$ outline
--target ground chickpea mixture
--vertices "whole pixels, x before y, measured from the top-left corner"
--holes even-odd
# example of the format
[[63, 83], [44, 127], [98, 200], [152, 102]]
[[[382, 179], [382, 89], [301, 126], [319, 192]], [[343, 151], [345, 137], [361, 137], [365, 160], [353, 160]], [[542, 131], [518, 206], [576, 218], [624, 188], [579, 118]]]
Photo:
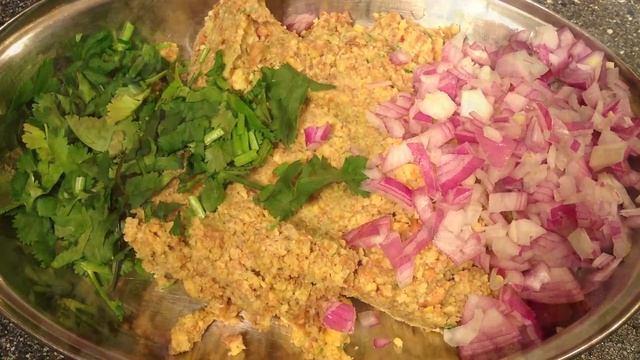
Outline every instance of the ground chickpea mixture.
[[[267, 329], [276, 318], [288, 329], [292, 341], [310, 359], [348, 359], [342, 348], [349, 336], [322, 327], [321, 320], [326, 304], [339, 299], [357, 298], [407, 323], [427, 329], [437, 329], [457, 323], [468, 293], [489, 294], [488, 277], [484, 271], [469, 264], [457, 267], [433, 247], [426, 248], [415, 258], [415, 280], [403, 290], [398, 287], [392, 266], [379, 249], [354, 249], [347, 247], [341, 237], [345, 232], [385, 214], [394, 214], [394, 229], [405, 236], [418, 226], [417, 216], [378, 195], [363, 198], [352, 194], [343, 183], [325, 189], [288, 221], [279, 222], [253, 201], [254, 192], [238, 183], [227, 188], [226, 199], [216, 212], [193, 222], [185, 238], [170, 235], [171, 223], [163, 223], [156, 219], [144, 223], [142, 216], [126, 219], [125, 236], [148, 271], [152, 272], [160, 283], [179, 280], [191, 296], [210, 305], [181, 319], [172, 331], [171, 353], [189, 351], [213, 321], [236, 323], [241, 316], [259, 329]], [[387, 137], [366, 122], [365, 111], [398, 93], [411, 89], [412, 66], [438, 60], [445, 40], [455, 34], [456, 28], [429, 30], [393, 14], [378, 15], [371, 29], [355, 24], [347, 13], [322, 13], [311, 28], [300, 35], [286, 30], [260, 0], [223, 0], [209, 14], [196, 42], [195, 60], [207, 46], [211, 51], [206, 60], [193, 66], [192, 73], [205, 72], [213, 63], [215, 50], [222, 49], [227, 67], [224, 74], [234, 89], [247, 91], [258, 78], [261, 66], [276, 67], [286, 62], [316, 81], [335, 84], [336, 90], [311, 93], [309, 102], [301, 118], [300, 128], [328, 123], [332, 124], [332, 137], [315, 152], [327, 158], [333, 166], [340, 166], [347, 155], [355, 153], [370, 157], [376, 155], [398, 141]], [[278, 147], [266, 165], [251, 175], [262, 183], [274, 183], [273, 169], [281, 163], [310, 158], [314, 153], [306, 149], [302, 130], [291, 148]], [[412, 56], [413, 64], [403, 67], [389, 62], [389, 54], [400, 47]], [[188, 196], [177, 192], [174, 184], [157, 196], [156, 200], [186, 203]], [[417, 169], [405, 167], [397, 177], [408, 183], [420, 177]], [[242, 338], [228, 338], [231, 353], [243, 350]]]

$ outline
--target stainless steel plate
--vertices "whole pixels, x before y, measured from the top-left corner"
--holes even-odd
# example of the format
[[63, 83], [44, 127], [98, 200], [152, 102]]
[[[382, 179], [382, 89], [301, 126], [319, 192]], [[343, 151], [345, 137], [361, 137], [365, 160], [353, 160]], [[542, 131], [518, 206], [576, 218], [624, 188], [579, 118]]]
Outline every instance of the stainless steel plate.
[[[179, 287], [159, 291], [146, 279], [126, 279], [118, 290], [125, 302], [127, 309], [136, 315], [129, 322], [113, 330], [105, 324], [104, 329], [73, 332], [57, 323], [45, 304], [32, 302], [30, 279], [23, 274], [30, 260], [22, 254], [11, 237], [9, 222], [0, 220], [0, 311], [45, 342], [70, 356], [90, 359], [149, 358], [168, 357], [166, 351], [171, 327], [178, 317], [201, 305], [184, 295]], [[134, 21], [150, 39], [175, 41], [188, 50], [208, 11], [216, 1], [210, 0], [52, 0], [39, 3], [21, 16], [0, 29], [0, 115], [19, 79], [31, 72], [42, 59], [55, 53], [61, 41], [78, 32], [88, 32], [104, 26], [114, 27], [127, 20]], [[532, 28], [547, 23], [558, 27], [567, 26], [593, 46], [605, 50], [609, 58], [617, 63], [625, 80], [630, 84], [633, 97], [638, 100], [640, 80], [615, 56], [601, 44], [565, 20], [527, 0], [469, 0], [461, 1], [439, 0], [324, 0], [266, 1], [277, 17], [314, 10], [349, 11], [358, 22], [368, 23], [375, 12], [396, 11], [427, 26], [457, 23], [472, 37], [486, 41], [501, 42], [510, 28]], [[640, 306], [640, 246], [635, 246], [613, 277], [600, 292], [588, 300], [594, 305], [583, 318], [537, 347], [514, 357], [529, 359], [564, 359], [573, 356], [599, 341], [631, 316]], [[455, 352], [444, 344], [439, 335], [419, 331], [385, 318], [384, 326], [373, 331], [397, 334], [406, 341], [403, 353], [396, 353], [392, 347], [373, 352], [368, 351], [373, 333], [371, 329], [359, 331], [349, 352], [358, 358], [436, 359], [455, 358]], [[245, 341], [249, 349], [242, 356], [248, 359], [271, 359], [301, 358], [277, 327], [266, 333], [256, 333], [245, 326]], [[220, 335], [230, 330], [214, 324], [194, 351], [179, 358], [226, 358], [226, 350], [219, 342]]]

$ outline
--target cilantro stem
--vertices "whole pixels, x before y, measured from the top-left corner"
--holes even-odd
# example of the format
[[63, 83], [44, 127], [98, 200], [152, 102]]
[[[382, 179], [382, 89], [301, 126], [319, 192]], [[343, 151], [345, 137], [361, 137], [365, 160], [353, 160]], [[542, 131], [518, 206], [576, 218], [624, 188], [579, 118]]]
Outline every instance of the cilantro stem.
[[169, 71], [165, 70], [151, 77], [144, 81], [145, 85], [150, 85], [158, 81], [164, 77], [168, 72]]
[[188, 197], [190, 208], [192, 209], [196, 216], [200, 218], [204, 218], [206, 215], [206, 213], [199, 199], [195, 196], [189, 196], [189, 199]]
[[221, 178], [227, 181], [238, 183], [243, 185], [249, 188], [260, 191], [264, 189], [265, 186], [256, 182], [252, 181], [240, 176], [227, 172], [225, 172], [220, 174]]
[[241, 150], [243, 154], [248, 152], [251, 150], [250, 147], [249, 136], [247, 132], [245, 132], [240, 134], [240, 140]]
[[236, 157], [237, 156], [241, 155], [243, 152], [243, 147], [241, 142], [242, 140], [240, 136], [240, 135], [233, 131], [232, 136], [232, 145], [233, 153]]
[[124, 317], [124, 310], [121, 303], [117, 301], [112, 300], [104, 289], [95, 275], [95, 273], [84, 261], [78, 264], [87, 275], [89, 279], [92, 284], [96, 289], [99, 295], [105, 302], [109, 307], [118, 319], [120, 322]]
[[121, 40], [127, 42], [130, 40], [135, 30], [135, 26], [129, 22], [126, 22], [123, 27], [123, 29], [119, 38]]
[[250, 131], [249, 134], [249, 143], [251, 150], [258, 150], [259, 146], [259, 144], [255, 134], [254, 131]]
[[205, 145], [207, 146], [209, 145], [224, 135], [224, 131], [220, 128], [216, 128], [205, 135], [204, 140]]
[[247, 164], [257, 159], [258, 155], [256, 150], [250, 150], [234, 158], [234, 162], [236, 166], [242, 166]]
[[246, 118], [244, 114], [240, 113], [238, 116], [237, 128], [236, 126], [236, 128], [239, 134], [244, 134], [246, 131]]
[[85, 188], [86, 178], [82, 176], [79, 176], [75, 178], [74, 188], [74, 192], [77, 194], [81, 193], [84, 189]]
[[199, 59], [198, 58], [199, 64], [203, 64], [207, 57], [210, 52], [210, 48], [207, 46], [205, 46], [203, 50], [200, 54]]

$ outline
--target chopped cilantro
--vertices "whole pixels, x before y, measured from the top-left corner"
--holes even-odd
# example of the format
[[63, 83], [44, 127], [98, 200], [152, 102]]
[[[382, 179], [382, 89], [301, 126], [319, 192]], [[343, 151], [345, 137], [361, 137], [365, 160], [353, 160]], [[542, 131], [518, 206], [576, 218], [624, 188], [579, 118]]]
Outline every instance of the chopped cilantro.
[[366, 159], [359, 156], [351, 156], [346, 159], [341, 169], [334, 168], [326, 159], [315, 156], [305, 164], [301, 161], [283, 164], [273, 171], [279, 178], [275, 184], [264, 187], [257, 196], [257, 202], [267, 209], [274, 218], [281, 220], [286, 220], [292, 216], [316, 193], [328, 185], [339, 182], [346, 182], [351, 190], [357, 194], [362, 195], [366, 194], [359, 189], [362, 181], [366, 178], [363, 172], [366, 167]]
[[[30, 277], [50, 285], [53, 271], [72, 271], [93, 285], [96, 295], [119, 321], [125, 316], [123, 305], [111, 295], [120, 274], [136, 268], [133, 253], [123, 240], [121, 223], [134, 209], [143, 208], [146, 217], [174, 222], [170, 234], [183, 237], [190, 219], [216, 211], [224, 199], [226, 186], [234, 181], [260, 190], [259, 202], [277, 218], [284, 219], [292, 215], [319, 190], [332, 183], [345, 182], [357, 193], [366, 159], [349, 158], [341, 169], [335, 169], [324, 159], [314, 158], [308, 163], [295, 162], [279, 169], [280, 178], [276, 184], [264, 187], [245, 178], [251, 170], [263, 164], [279, 142], [289, 146], [295, 139], [298, 129], [298, 118], [310, 91], [328, 90], [333, 86], [316, 83], [286, 64], [277, 69], [263, 68], [262, 78], [249, 93], [241, 94], [232, 91], [223, 76], [225, 67], [221, 51], [216, 52], [214, 65], [206, 74], [206, 85], [196, 89], [183, 80], [187, 67], [179, 63], [169, 63], [159, 55], [159, 47], [147, 43], [137, 36], [134, 25], [126, 23], [119, 32], [103, 31], [92, 34], [78, 34], [72, 38], [64, 55], [43, 62], [33, 77], [20, 85], [0, 121], [0, 152], [21, 146], [21, 155], [11, 176], [0, 176], [0, 193], [10, 193], [10, 200], [0, 203], [0, 213], [10, 216], [20, 244], [43, 266], [41, 275], [29, 267]], [[86, 322], [97, 313], [95, 305], [56, 290], [57, 302], [64, 313], [76, 313], [74, 319]], [[162, 202], [155, 204], [149, 200], [175, 179], [180, 181], [180, 191], [188, 192], [188, 206]], [[201, 54], [203, 63], [209, 55], [207, 49]]]
[[296, 138], [298, 127], [298, 119], [301, 111], [306, 101], [309, 90], [316, 91], [331, 90], [333, 86], [318, 83], [301, 74], [288, 64], [284, 64], [279, 69], [263, 68], [262, 71], [263, 76], [261, 81], [265, 84], [259, 83], [256, 87], [265, 91], [265, 95], [271, 115], [272, 120], [270, 127], [274, 132], [278, 139], [286, 145], [292, 144]]

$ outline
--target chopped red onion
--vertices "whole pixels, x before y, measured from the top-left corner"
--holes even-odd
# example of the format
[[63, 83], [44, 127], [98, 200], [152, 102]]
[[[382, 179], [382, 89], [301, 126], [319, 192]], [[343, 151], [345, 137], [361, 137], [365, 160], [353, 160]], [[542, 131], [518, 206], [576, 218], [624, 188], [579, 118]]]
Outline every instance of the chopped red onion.
[[616, 258], [612, 255], [605, 253], [601, 253], [597, 258], [593, 260], [592, 265], [595, 268], [601, 269], [602, 268], [609, 264], [609, 263], [615, 259]]
[[539, 291], [524, 289], [519, 294], [525, 299], [541, 303], [552, 304], [561, 304], [578, 302], [584, 300], [584, 294], [580, 286], [570, 269], [563, 267], [561, 268], [549, 268], [549, 274], [550, 280], [542, 285]]
[[407, 208], [412, 208], [413, 204], [412, 198], [413, 192], [410, 188], [395, 179], [389, 177], [385, 177], [377, 180], [370, 179], [363, 182], [362, 189], [369, 192], [377, 193], [397, 202]]
[[397, 50], [390, 54], [389, 58], [391, 62], [395, 65], [405, 65], [411, 62], [411, 56], [407, 53], [404, 51], [400, 49]]
[[350, 247], [355, 247], [371, 248], [380, 245], [387, 237], [391, 229], [392, 220], [392, 216], [382, 216], [382, 217], [362, 225], [344, 234], [343, 238]]
[[549, 267], [543, 262], [537, 264], [534, 268], [528, 271], [524, 275], [524, 280], [523, 285], [527, 288], [534, 291], [539, 291], [543, 285], [551, 280]]
[[331, 132], [331, 124], [325, 124], [325, 125], [314, 127], [316, 126], [311, 126], [304, 129], [305, 139], [305, 143], [308, 150], [313, 150], [317, 149], [321, 145], [329, 139]]
[[414, 273], [414, 263], [410, 256], [402, 259], [406, 260], [396, 269], [396, 278], [399, 288], [403, 288], [409, 285], [413, 281]]
[[425, 189], [428, 195], [433, 197], [439, 189], [435, 173], [434, 167], [430, 160], [429, 156], [423, 144], [419, 143], [409, 143], [407, 145], [413, 155], [415, 161], [418, 165], [420, 167], [425, 185]]
[[322, 322], [325, 327], [343, 333], [353, 333], [356, 317], [356, 313], [355, 309], [352, 305], [336, 301], [331, 304], [325, 312]]
[[296, 33], [300, 34], [306, 30], [307, 30], [313, 25], [315, 20], [317, 19], [317, 15], [313, 13], [302, 13], [304, 14], [290, 15], [284, 19], [283, 23], [288, 30]]
[[[399, 286], [407, 286], [413, 277], [413, 259], [431, 242], [457, 265], [469, 260], [495, 275], [502, 275], [506, 283], [500, 289], [500, 300], [474, 296], [468, 298], [460, 327], [445, 331], [448, 343], [460, 346], [461, 358], [499, 357], [541, 341], [542, 335], [534, 313], [522, 299], [535, 303], [561, 304], [578, 302], [608, 279], [630, 251], [631, 243], [630, 229], [640, 228], [640, 211], [625, 187], [640, 189], [640, 174], [629, 166], [629, 157], [640, 155], [640, 123], [632, 114], [629, 88], [621, 79], [618, 69], [606, 62], [604, 53], [590, 48], [565, 28], [557, 31], [548, 25], [532, 31], [524, 30], [512, 35], [508, 45], [498, 48], [471, 42], [459, 35], [447, 42], [440, 62], [416, 67], [413, 78], [414, 94], [402, 94], [376, 108], [375, 113], [367, 114], [368, 122], [385, 133], [405, 140], [387, 151], [380, 171], [366, 172], [372, 179], [364, 185], [415, 210], [422, 224], [404, 244], [396, 233], [389, 234], [381, 246], [394, 267]], [[425, 186], [414, 191], [384, 175], [409, 162], [420, 167]]]
[[529, 82], [531, 82], [543, 75], [549, 70], [547, 66], [538, 59], [528, 54], [524, 49], [513, 53], [507, 54], [497, 60], [495, 70], [500, 76], [508, 78], [510, 77], [523, 79]]
[[413, 192], [413, 204], [419, 217], [421, 221], [425, 222], [432, 216], [433, 212], [433, 206], [432, 201], [427, 192], [424, 188], [420, 188]]
[[508, 211], [519, 211], [524, 210], [527, 206], [527, 194], [522, 192], [505, 192], [501, 193], [493, 193], [489, 195], [489, 201], [488, 208], [489, 212], [495, 213], [499, 212]]
[[578, 255], [583, 259], [591, 259], [595, 258], [597, 250], [594, 245], [586, 231], [582, 228], [578, 228], [568, 235], [568, 239], [569, 241]]
[[463, 181], [470, 177], [474, 172], [484, 164], [485, 161], [473, 155], [463, 155], [451, 154], [442, 156], [440, 164], [437, 171], [438, 185], [442, 192], [446, 192], [455, 187], [460, 185]]
[[483, 324], [484, 315], [484, 311], [480, 310], [475, 310], [474, 316], [471, 320], [464, 324], [454, 328], [444, 330], [443, 332], [444, 340], [448, 345], [456, 347], [465, 346], [471, 343], [479, 334]]
[[386, 338], [379, 337], [375, 337], [373, 340], [373, 344], [376, 349], [383, 348], [390, 344], [392, 341]]

